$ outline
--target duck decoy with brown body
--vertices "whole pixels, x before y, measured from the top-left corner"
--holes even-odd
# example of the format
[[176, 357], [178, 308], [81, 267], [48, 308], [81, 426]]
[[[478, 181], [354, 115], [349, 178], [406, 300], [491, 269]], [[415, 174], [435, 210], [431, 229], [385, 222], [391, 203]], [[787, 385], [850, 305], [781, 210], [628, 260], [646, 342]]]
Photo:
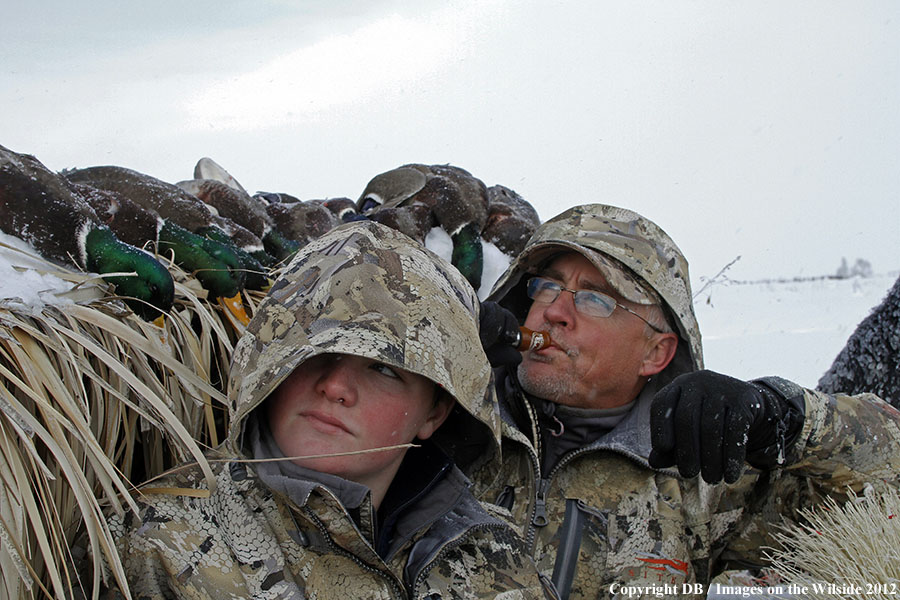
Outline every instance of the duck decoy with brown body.
[[480, 235], [487, 218], [487, 198], [486, 185], [463, 169], [449, 165], [427, 165], [411, 163], [378, 175], [369, 182], [357, 202], [358, 211], [375, 220], [375, 214], [391, 208], [420, 204], [428, 206], [436, 223], [450, 235], [453, 245], [451, 262], [477, 290], [480, 286], [483, 267], [483, 254]]
[[489, 209], [487, 222], [482, 232], [482, 238], [486, 241], [492, 243], [505, 254], [512, 257], [517, 256], [524, 248], [528, 240], [540, 224], [539, 215], [532, 205], [514, 191], [502, 185], [495, 185], [488, 188]]
[[[182, 181], [175, 184], [181, 189], [198, 198], [213, 209], [217, 214], [245, 228], [262, 241], [262, 248], [250, 253], [248, 257], [241, 257], [248, 270], [247, 287], [251, 289], [261, 289], [268, 284], [266, 269], [290, 256], [299, 246], [288, 242], [274, 230], [271, 218], [266, 212], [264, 204], [247, 194], [220, 181], [208, 179], [195, 179]], [[210, 237], [221, 241], [221, 238], [214, 233]], [[267, 252], [270, 248], [277, 251], [273, 254]]]
[[[67, 179], [123, 195], [142, 207], [157, 212], [165, 221], [159, 232], [160, 252], [173, 251], [176, 263], [194, 274], [211, 297], [233, 298], [245, 287], [246, 269], [234, 247], [252, 251], [262, 247], [262, 242], [246, 229], [213, 214], [205, 203], [174, 185], [127, 168], [114, 166], [97, 166], [63, 172]], [[246, 244], [224, 244], [209, 237], [218, 227], [231, 241], [236, 237]]]
[[96, 213], [66, 179], [48, 169], [34, 156], [16, 153], [0, 145], [0, 230], [29, 242], [46, 259], [65, 264], [72, 264], [95, 273], [135, 273], [135, 275], [105, 277], [134, 311], [145, 319], [152, 320], [171, 308], [174, 298], [174, 283], [168, 270], [149, 253], [121, 241], [101, 220]]

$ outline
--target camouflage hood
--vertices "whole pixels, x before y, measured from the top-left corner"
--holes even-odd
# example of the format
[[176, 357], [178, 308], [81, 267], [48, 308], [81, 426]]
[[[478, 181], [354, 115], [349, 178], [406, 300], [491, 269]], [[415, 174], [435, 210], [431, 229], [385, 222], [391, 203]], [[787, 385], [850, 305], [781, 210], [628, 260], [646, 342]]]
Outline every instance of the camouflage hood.
[[567, 250], [577, 251], [590, 260], [626, 299], [641, 304], [662, 303], [669, 313], [670, 319], [677, 328], [680, 341], [676, 357], [664, 372], [671, 376], [687, 371], [701, 369], [703, 365], [701, 338], [693, 307], [687, 261], [672, 239], [654, 223], [630, 210], [599, 204], [588, 204], [574, 207], [551, 219], [538, 228], [523, 251], [494, 285], [489, 298], [506, 306], [523, 319], [531, 303], [524, 290], [524, 274], [532, 273], [554, 254]]
[[324, 353], [344, 353], [373, 359], [429, 378], [456, 399], [451, 416], [431, 438], [464, 469], [477, 458], [488, 460], [499, 447], [499, 417], [490, 383], [490, 367], [482, 349], [477, 330], [479, 303], [469, 283], [447, 262], [399, 232], [373, 222], [355, 222], [336, 228], [302, 248], [272, 286], [234, 350], [228, 389], [231, 423], [229, 438], [230, 451], [243, 454], [239, 439], [247, 418], [291, 372], [309, 358]]

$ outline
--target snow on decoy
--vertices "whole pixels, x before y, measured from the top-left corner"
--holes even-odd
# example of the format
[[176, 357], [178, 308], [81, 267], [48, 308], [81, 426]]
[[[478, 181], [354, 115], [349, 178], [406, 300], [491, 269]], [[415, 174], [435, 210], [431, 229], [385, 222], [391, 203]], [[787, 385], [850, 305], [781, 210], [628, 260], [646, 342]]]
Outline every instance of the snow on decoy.
[[422, 204], [429, 207], [436, 223], [450, 235], [453, 245], [451, 262], [477, 290], [480, 286], [483, 267], [483, 256], [480, 237], [481, 231], [487, 220], [488, 199], [486, 185], [465, 170], [451, 165], [426, 165], [413, 163], [376, 175], [367, 185], [357, 202], [359, 212], [371, 218], [382, 210], [414, 204]]
[[283, 201], [285, 197], [294, 198], [285, 194], [278, 194], [282, 201], [268, 204], [266, 209], [273, 221], [274, 227], [286, 237], [298, 243], [302, 246], [319, 237], [341, 223], [338, 217], [319, 200], [299, 201]]
[[524, 248], [528, 240], [540, 224], [540, 219], [538, 213], [527, 201], [514, 191], [502, 185], [495, 185], [488, 188], [489, 205], [487, 222], [481, 234], [483, 239], [494, 244], [505, 254], [516, 257]]
[[103, 275], [109, 273], [135, 273], [105, 277], [137, 315], [149, 320], [155, 319], [171, 308], [174, 298], [174, 282], [168, 270], [149, 253], [121, 241], [107, 226], [103, 225], [95, 210], [76, 192], [66, 179], [48, 169], [33, 155], [19, 154], [0, 146], [0, 230], [28, 242], [46, 259], [65, 264], [74, 264], [80, 268]]
[[258, 269], [255, 265], [248, 265], [240, 250], [247, 254], [262, 248], [262, 242], [248, 230], [214, 213], [203, 201], [174, 185], [127, 168], [115, 166], [96, 166], [87, 168], [64, 171], [66, 178], [73, 182], [83, 183], [100, 189], [119, 193], [142, 207], [156, 212], [165, 220], [159, 232], [160, 253], [172, 251], [176, 262], [185, 269], [193, 273], [212, 299], [218, 298], [242, 323], [249, 321], [238, 297], [246, 282], [246, 272]]

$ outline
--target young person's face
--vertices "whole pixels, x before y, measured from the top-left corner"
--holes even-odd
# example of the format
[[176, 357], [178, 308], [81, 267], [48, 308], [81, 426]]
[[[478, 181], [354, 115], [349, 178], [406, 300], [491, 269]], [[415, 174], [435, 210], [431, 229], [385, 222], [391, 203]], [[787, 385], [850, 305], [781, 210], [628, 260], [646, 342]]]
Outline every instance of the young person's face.
[[[409, 443], [415, 438], [426, 439], [439, 427], [449, 413], [453, 401], [444, 394], [436, 395], [435, 384], [427, 378], [363, 357], [338, 354], [323, 354], [303, 362], [269, 397], [266, 408], [271, 431], [278, 446], [287, 457], [349, 452]], [[294, 460], [298, 465], [367, 485], [374, 490], [387, 488], [403, 459], [405, 448], [386, 451], [324, 458]]]

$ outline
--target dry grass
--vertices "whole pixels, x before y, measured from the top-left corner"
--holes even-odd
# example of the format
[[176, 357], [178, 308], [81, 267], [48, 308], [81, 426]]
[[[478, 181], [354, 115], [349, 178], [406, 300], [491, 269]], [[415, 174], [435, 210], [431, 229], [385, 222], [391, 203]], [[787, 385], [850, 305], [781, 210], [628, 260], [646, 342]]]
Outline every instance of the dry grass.
[[[862, 497], [851, 494], [851, 499], [842, 505], [829, 497], [820, 508], [801, 510], [805, 525], [790, 525], [775, 537], [783, 547], [770, 550], [769, 556], [773, 563], [773, 571], [783, 581], [807, 586], [804, 598], [896, 598], [900, 593], [900, 495], [895, 488], [884, 486], [877, 490], [869, 488]], [[839, 589], [822, 590], [814, 584], [835, 584]]]
[[[222, 383], [237, 334], [236, 326], [208, 301], [197, 283], [173, 265], [169, 265], [176, 279], [176, 303], [162, 328], [140, 320], [110, 295], [104, 282], [47, 264], [46, 270], [72, 283], [71, 302], [34, 309], [0, 298], [0, 544], [1, 598], [19, 599], [45, 597], [68, 598], [75, 592], [94, 598], [98, 589], [99, 561], [104, 560], [123, 589], [128, 589], [103, 516], [104, 509], [119, 512], [135, 508], [129, 492], [132, 486], [185, 460], [198, 460], [212, 477], [202, 455], [205, 447], [218, 444], [228, 423]], [[87, 540], [88, 554], [79, 555], [75, 539]], [[78, 580], [81, 573], [95, 573], [92, 581]], [[252, 303], [263, 295], [246, 298]]]

